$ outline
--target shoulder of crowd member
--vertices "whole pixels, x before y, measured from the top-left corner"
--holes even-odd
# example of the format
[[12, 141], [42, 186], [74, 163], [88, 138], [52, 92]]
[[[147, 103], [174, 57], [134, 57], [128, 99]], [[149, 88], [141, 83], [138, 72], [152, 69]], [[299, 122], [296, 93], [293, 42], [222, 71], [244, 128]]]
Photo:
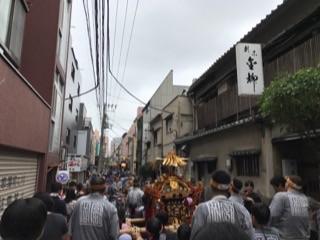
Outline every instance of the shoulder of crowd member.
[[88, 198], [89, 196], [90, 195], [85, 195], [80, 197], [79, 197], [76, 202], [78, 203]]
[[316, 210], [320, 209], [320, 202], [311, 197], [306, 197], [308, 198], [309, 208], [312, 210]]
[[233, 202], [234, 206], [246, 214], [248, 214], [249, 218], [250, 216], [250, 214], [246, 207], [242, 204], [241, 204], [238, 202]]
[[288, 194], [288, 192], [280, 192], [276, 193], [273, 197], [273, 201], [275, 199], [279, 199], [286, 198]]
[[203, 202], [196, 206], [196, 208], [193, 214], [194, 216], [197, 215], [204, 213], [204, 212], [207, 208], [207, 204], [208, 200], [207, 202]]

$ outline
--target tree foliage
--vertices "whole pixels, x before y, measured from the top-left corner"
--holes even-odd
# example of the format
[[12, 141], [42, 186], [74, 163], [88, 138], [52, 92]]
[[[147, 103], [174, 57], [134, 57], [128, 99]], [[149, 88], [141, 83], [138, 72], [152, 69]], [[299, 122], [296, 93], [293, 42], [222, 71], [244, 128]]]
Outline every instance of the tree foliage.
[[276, 77], [266, 89], [260, 99], [259, 103], [262, 116], [269, 118], [275, 123], [286, 127], [288, 131], [314, 133], [318, 126], [319, 128], [320, 118], [320, 68], [305, 68], [307, 69], [302, 69], [293, 74], [286, 74]]

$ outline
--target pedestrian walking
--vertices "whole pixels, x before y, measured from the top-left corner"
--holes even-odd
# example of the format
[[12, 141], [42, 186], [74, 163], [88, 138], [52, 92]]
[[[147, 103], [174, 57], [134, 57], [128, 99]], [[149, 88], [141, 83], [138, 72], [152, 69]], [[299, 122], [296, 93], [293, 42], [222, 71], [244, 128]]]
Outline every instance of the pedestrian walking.
[[229, 222], [237, 226], [247, 233], [252, 239], [254, 231], [253, 229], [251, 217], [249, 213], [244, 206], [237, 202], [233, 202], [227, 198], [231, 180], [229, 174], [222, 170], [218, 170], [213, 173], [211, 181], [211, 185], [213, 193], [213, 198], [206, 202], [200, 204], [196, 209], [193, 215], [191, 228], [192, 230], [191, 235], [191, 239], [193, 239], [195, 235], [204, 225], [216, 222]]
[[67, 188], [65, 201], [66, 205], [67, 214], [68, 220], [71, 217], [73, 210], [75, 206], [77, 197], [76, 196], [75, 190], [71, 188], [69, 188], [68, 190]]
[[298, 176], [291, 176], [286, 178], [286, 188], [287, 192], [279, 192], [275, 194], [270, 205], [271, 217], [271, 221], [270, 225], [278, 229], [281, 239], [288, 240], [294, 239], [305, 240], [309, 239], [309, 214], [308, 210], [309, 206], [308, 199], [302, 192], [302, 179]]
[[48, 193], [35, 193], [34, 197], [40, 200], [45, 204], [47, 211], [47, 217], [42, 237], [38, 240], [69, 240], [68, 232], [68, 228], [67, 224], [66, 219], [63, 215], [51, 212], [54, 206], [54, 202]]
[[270, 210], [268, 206], [266, 204], [262, 203], [257, 203], [253, 205], [252, 210], [252, 217], [253, 225], [255, 229], [254, 238], [254, 240], [280, 240], [279, 232], [275, 229], [267, 226], [268, 223], [270, 218]]
[[164, 234], [166, 236], [166, 240], [176, 240], [177, 238], [177, 237], [176, 233], [172, 231], [168, 228], [169, 222], [169, 216], [167, 212], [162, 210], [157, 213], [156, 213], [155, 217], [161, 222], [162, 226], [161, 234]]
[[69, 233], [72, 239], [79, 240], [98, 240], [102, 239], [107, 240], [115, 240], [118, 238], [119, 230], [119, 224], [117, 212], [116, 208], [110, 203], [104, 194], [106, 188], [106, 184], [104, 179], [96, 175], [93, 175], [90, 180], [91, 192], [90, 194], [79, 199], [75, 207], [69, 223]]
[[56, 182], [51, 185], [51, 191], [50, 195], [54, 202], [54, 206], [53, 207], [52, 212], [61, 214], [66, 217], [67, 217], [66, 203], [59, 197], [62, 195], [63, 189], [62, 184]]
[[285, 187], [286, 181], [284, 177], [282, 176], [274, 176], [270, 181], [270, 183], [273, 188], [275, 192], [276, 193], [280, 192], [284, 192], [286, 191]]
[[136, 209], [143, 205], [142, 202], [142, 198], [144, 194], [144, 193], [139, 187], [139, 183], [137, 179], [135, 179], [133, 183], [133, 187], [129, 192], [127, 198], [127, 202], [131, 218], [134, 218], [136, 214]]
[[184, 223], [185, 224], [181, 224], [177, 230], [177, 239], [180, 240], [190, 240], [191, 230], [190, 226], [189, 225]]
[[34, 198], [28, 198], [26, 199], [20, 199], [15, 201], [8, 206], [4, 212], [1, 219], [0, 226], [0, 235], [3, 240], [38, 240], [42, 233], [46, 221], [47, 215], [46, 207], [43, 202], [38, 199]]
[[235, 225], [231, 223], [227, 222], [215, 222], [205, 225], [196, 232], [190, 239], [193, 240], [252, 240], [245, 232]]
[[241, 190], [243, 186], [242, 181], [236, 178], [234, 178], [231, 183], [230, 190], [230, 195], [229, 200], [234, 201], [232, 202], [237, 202], [243, 205], [244, 203], [244, 202], [243, 198], [241, 194]]

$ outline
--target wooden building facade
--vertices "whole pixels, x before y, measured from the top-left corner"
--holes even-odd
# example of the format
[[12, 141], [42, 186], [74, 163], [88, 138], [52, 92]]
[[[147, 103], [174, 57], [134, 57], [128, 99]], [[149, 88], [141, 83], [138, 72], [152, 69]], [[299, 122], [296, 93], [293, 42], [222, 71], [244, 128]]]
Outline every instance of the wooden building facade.
[[[190, 158], [190, 170], [197, 179], [206, 182], [210, 179], [211, 172], [217, 168], [228, 169], [232, 175], [238, 176], [244, 180], [250, 179], [255, 181], [257, 187], [264, 194], [270, 197], [272, 193], [269, 183], [270, 178], [276, 175], [280, 175], [290, 171], [305, 178], [308, 193], [319, 198], [319, 189], [320, 159], [315, 158], [300, 138], [288, 138], [289, 133], [280, 132], [278, 126], [267, 125], [259, 115], [258, 102], [258, 96], [238, 96], [235, 45], [220, 58], [189, 88], [188, 95], [192, 98], [194, 113], [194, 130], [192, 134], [186, 137], [176, 140], [177, 149], [183, 149]], [[320, 67], [320, 1], [310, 0], [302, 2], [298, 0], [286, 1], [257, 25], [245, 36], [238, 42], [251, 43], [261, 43], [263, 51], [263, 63], [265, 88], [278, 74], [293, 73], [302, 68], [309, 67]]]

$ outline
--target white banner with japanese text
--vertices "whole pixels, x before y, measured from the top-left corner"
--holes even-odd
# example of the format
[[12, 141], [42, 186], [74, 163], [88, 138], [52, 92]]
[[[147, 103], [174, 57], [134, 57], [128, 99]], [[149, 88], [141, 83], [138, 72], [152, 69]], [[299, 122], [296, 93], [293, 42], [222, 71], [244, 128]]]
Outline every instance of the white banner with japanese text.
[[264, 89], [263, 67], [261, 46], [260, 44], [242, 43], [238, 43], [236, 46], [236, 61], [237, 69], [238, 91], [238, 95], [261, 95]]

